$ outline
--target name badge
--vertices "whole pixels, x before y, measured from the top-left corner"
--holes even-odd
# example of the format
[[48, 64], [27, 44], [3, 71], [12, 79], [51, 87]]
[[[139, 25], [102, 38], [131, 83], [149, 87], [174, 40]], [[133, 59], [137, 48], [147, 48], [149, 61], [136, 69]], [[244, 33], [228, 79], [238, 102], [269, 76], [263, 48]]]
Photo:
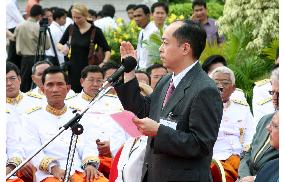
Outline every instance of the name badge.
[[175, 130], [176, 130], [177, 123], [176, 122], [164, 119], [160, 119], [160, 124], [164, 124], [162, 125], [167, 126]]

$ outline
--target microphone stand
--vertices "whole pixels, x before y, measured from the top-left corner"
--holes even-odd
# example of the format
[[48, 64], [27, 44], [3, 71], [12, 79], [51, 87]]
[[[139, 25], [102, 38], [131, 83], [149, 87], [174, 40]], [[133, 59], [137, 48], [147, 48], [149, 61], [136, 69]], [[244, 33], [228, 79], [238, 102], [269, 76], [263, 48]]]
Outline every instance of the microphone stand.
[[[13, 175], [21, 168], [27, 163], [35, 156], [40, 152], [49, 144], [62, 133], [63, 133], [63, 131], [68, 129], [69, 127], [72, 128], [72, 138], [74, 138], [73, 135], [75, 131], [75, 136], [77, 131], [79, 135], [80, 132], [83, 132], [83, 128], [82, 125], [78, 124], [78, 123], [85, 113], [98, 101], [111, 89], [111, 85], [115, 83], [109, 83], [105, 85], [103, 86], [105, 87], [101, 87], [95, 97], [91, 100], [89, 104], [84, 111], [80, 114], [78, 113], [71, 119], [61, 128], [60, 129], [57, 134], [56, 134], [48, 141], [41, 146], [37, 151], [32, 154], [26, 159], [17, 167], [6, 176], [6, 180], [7, 180]], [[72, 154], [71, 152], [68, 152], [68, 158], [66, 166], [67, 168], [67, 165], [71, 168], [73, 159]], [[65, 180], [68, 179], [69, 175], [70, 175], [70, 170], [68, 175], [67, 170], [65, 173]], [[69, 166], [68, 163], [68, 161], [72, 163]], [[73, 143], [71, 140], [70, 144], [71, 146]], [[73, 147], [69, 146], [70, 151], [72, 148]], [[71, 158], [69, 158], [69, 153]], [[76, 143], [75, 145], [74, 147], [76, 147]], [[77, 112], [76, 109], [75, 112]]]

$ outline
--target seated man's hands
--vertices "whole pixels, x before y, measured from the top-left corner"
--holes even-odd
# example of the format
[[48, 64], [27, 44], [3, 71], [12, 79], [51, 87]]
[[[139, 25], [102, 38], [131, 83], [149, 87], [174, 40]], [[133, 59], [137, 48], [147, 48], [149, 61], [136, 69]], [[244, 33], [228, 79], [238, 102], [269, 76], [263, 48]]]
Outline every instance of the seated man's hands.
[[33, 177], [33, 172], [34, 174], [36, 170], [37, 170], [35, 166], [30, 162], [29, 162], [23, 166], [18, 172], [27, 178], [28, 178], [32, 179]]
[[60, 167], [56, 165], [52, 167], [51, 168], [51, 174], [60, 181], [63, 181], [64, 180], [65, 170], [61, 169], [62, 168], [58, 168]]
[[105, 141], [101, 142], [100, 140], [96, 140], [97, 148], [99, 152], [100, 155], [107, 157], [112, 157], [110, 149], [110, 143], [109, 141]]
[[247, 177], [243, 177], [240, 181], [241, 182], [254, 182], [255, 176], [245, 176]]
[[101, 176], [103, 176], [103, 174], [97, 170], [94, 166], [90, 165], [86, 166], [85, 170], [84, 175], [86, 178], [86, 182], [93, 182], [94, 177], [96, 179], [97, 179]]

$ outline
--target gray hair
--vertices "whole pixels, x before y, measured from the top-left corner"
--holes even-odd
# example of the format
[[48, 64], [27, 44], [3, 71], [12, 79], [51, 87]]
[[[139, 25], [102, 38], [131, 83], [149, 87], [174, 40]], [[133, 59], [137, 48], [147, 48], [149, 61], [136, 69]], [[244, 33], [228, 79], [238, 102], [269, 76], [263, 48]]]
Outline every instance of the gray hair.
[[44, 61], [39, 61], [35, 63], [32, 67], [32, 75], [34, 75], [36, 71], [36, 68], [38, 65], [47, 64], [51, 66], [52, 66], [54, 65], [50, 62], [46, 60], [42, 60]]
[[230, 82], [231, 80], [232, 84], [235, 84], [235, 76], [232, 70], [225, 66], [220, 66], [222, 67], [218, 67], [213, 70], [209, 76], [213, 79], [213, 76], [217, 73], [219, 73], [228, 74], [230, 78]]
[[276, 68], [272, 71], [271, 75], [270, 79], [271, 77], [271, 81], [275, 81], [279, 82], [279, 68], [280, 67]]

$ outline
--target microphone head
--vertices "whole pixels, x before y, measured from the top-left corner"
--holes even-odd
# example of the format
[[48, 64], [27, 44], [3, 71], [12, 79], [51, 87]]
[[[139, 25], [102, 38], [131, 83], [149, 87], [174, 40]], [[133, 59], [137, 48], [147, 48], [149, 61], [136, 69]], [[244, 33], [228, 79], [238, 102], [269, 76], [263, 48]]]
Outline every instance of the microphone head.
[[126, 74], [127, 73], [128, 73], [134, 69], [137, 65], [137, 62], [135, 58], [131, 56], [129, 56], [125, 58], [122, 60], [122, 65], [124, 66]]

